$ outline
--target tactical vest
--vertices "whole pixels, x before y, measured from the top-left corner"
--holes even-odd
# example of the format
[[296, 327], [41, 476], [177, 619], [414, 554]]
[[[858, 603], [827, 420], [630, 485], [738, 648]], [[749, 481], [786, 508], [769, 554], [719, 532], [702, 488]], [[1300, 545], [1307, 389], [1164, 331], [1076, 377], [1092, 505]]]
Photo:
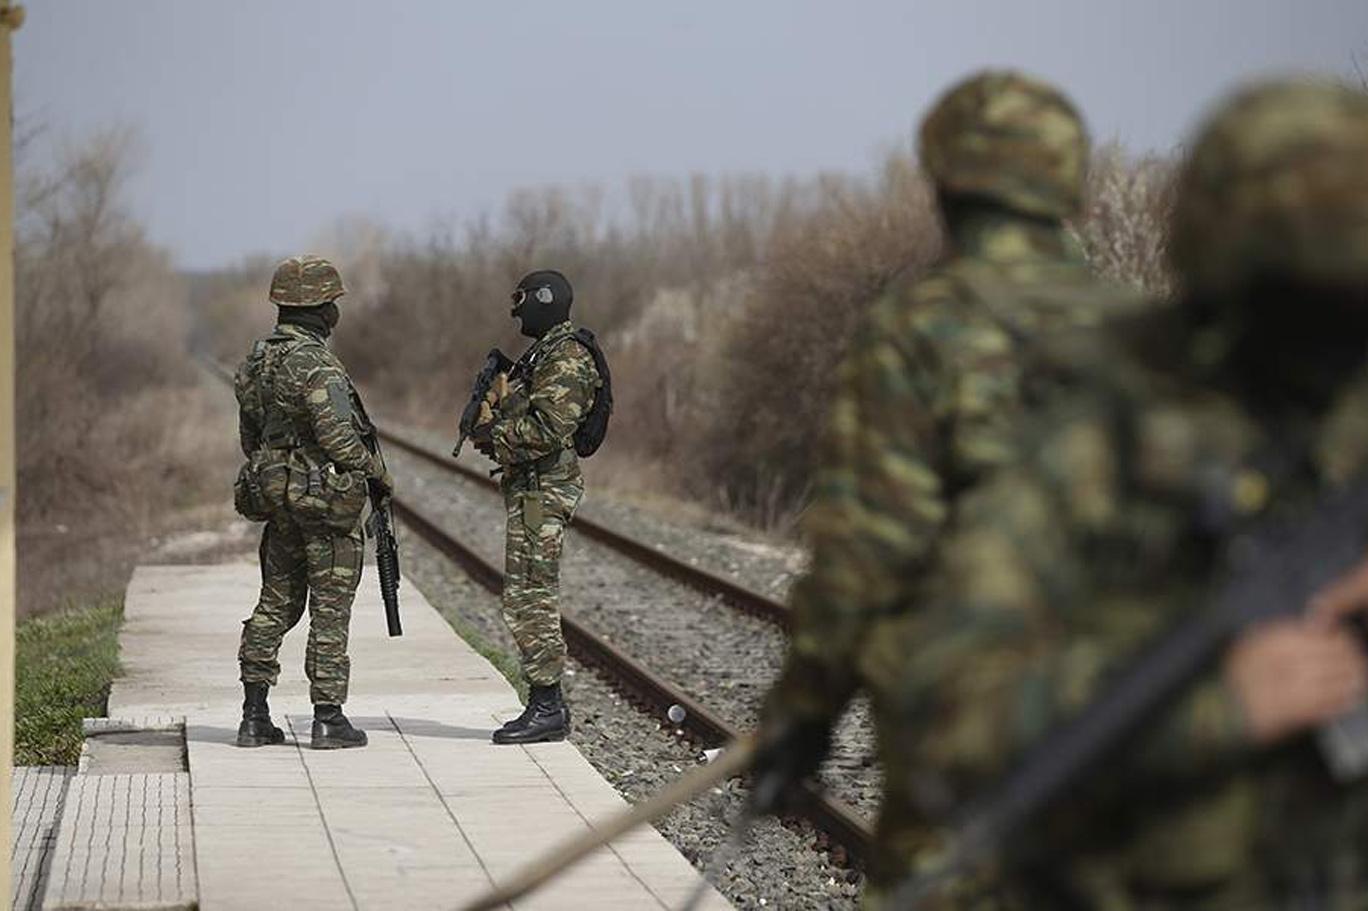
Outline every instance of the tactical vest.
[[276, 398], [276, 383], [278, 371], [285, 358], [300, 346], [314, 343], [279, 331], [256, 342], [246, 362], [245, 372], [250, 381], [246, 391], [248, 400], [242, 404], [257, 422], [260, 429], [259, 449], [295, 449], [304, 442], [295, 423]]

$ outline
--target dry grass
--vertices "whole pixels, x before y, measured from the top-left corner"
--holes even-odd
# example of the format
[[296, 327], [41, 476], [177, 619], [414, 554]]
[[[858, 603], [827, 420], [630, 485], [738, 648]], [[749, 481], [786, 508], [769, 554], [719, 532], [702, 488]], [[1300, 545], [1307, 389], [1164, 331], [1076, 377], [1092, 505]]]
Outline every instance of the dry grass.
[[143, 538], [175, 524], [177, 511], [226, 496], [231, 461], [220, 443], [224, 404], [185, 355], [189, 325], [182, 284], [162, 253], [149, 245], [124, 205], [121, 188], [129, 172], [131, 143], [124, 132], [97, 134], [45, 170], [22, 169], [16, 250], [16, 304], [19, 603], [21, 614], [48, 610], [68, 600], [117, 592]]

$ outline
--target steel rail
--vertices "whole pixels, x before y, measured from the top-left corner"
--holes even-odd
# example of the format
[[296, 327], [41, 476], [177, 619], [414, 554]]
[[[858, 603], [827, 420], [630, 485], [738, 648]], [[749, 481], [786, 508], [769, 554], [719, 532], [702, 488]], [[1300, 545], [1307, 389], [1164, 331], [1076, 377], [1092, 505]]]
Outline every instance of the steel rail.
[[[791, 623], [791, 612], [785, 603], [754, 591], [728, 578], [682, 561], [658, 549], [581, 515], [576, 515], [570, 525], [590, 538], [659, 573], [721, 600], [737, 609], [778, 625], [787, 631]], [[458, 474], [481, 485], [496, 488], [498, 484], [481, 471], [460, 463], [450, 456], [388, 429], [376, 428], [382, 439], [413, 455], [450, 472]]]
[[[589, 629], [571, 613], [561, 610], [561, 617], [568, 650], [580, 662], [599, 669], [630, 694], [666, 714], [669, 708], [676, 705], [684, 709], [686, 715], [677, 725], [698, 743], [715, 746], [734, 740], [742, 734], [739, 730], [685, 693]], [[811, 785], [805, 785], [801, 803], [802, 814], [852, 857], [865, 858], [873, 836], [867, 822], [854, 809]], [[479, 584], [496, 596], [502, 592], [503, 576], [501, 571], [412, 506], [397, 497], [392, 501], [395, 514], [431, 546], [458, 564]]]

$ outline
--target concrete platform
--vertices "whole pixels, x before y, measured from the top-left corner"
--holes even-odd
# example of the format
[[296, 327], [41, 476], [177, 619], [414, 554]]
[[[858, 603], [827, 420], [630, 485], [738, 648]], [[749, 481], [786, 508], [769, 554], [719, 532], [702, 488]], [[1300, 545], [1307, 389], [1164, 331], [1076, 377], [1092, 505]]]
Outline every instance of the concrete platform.
[[11, 908], [15, 911], [28, 911], [39, 906], [47, 884], [47, 873], [52, 857], [58, 818], [62, 811], [68, 783], [75, 772], [74, 768], [63, 766], [15, 767], [13, 782], [11, 873], [12, 879]]
[[[496, 748], [488, 738], [497, 723], [520, 709], [515, 693], [491, 666], [463, 643], [411, 585], [402, 588], [405, 636], [387, 638], [374, 570], [368, 566], [352, 621], [352, 695], [347, 714], [371, 736], [366, 749], [320, 752], [306, 749], [310, 708], [302, 669], [305, 623], [291, 633], [282, 652], [282, 680], [271, 696], [277, 721], [287, 721], [291, 736], [285, 745], [248, 750], [232, 746], [241, 698], [235, 661], [239, 627], [255, 600], [258, 576], [254, 565], [140, 567], [129, 585], [121, 643], [124, 672], [110, 698], [110, 718], [184, 716], [193, 827], [194, 882], [200, 909], [451, 909], [556, 842], [626, 805], [570, 743]], [[699, 874], [658, 833], [648, 828], [625, 838], [517, 907], [521, 908], [670, 909], [689, 893]], [[721, 896], [710, 892], [704, 908], [731, 907]]]

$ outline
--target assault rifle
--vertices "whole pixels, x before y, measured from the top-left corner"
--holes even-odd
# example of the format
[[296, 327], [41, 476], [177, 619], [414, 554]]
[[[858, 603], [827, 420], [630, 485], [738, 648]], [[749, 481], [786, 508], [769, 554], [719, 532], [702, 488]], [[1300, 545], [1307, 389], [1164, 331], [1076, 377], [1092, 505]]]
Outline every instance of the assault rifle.
[[370, 494], [372, 512], [366, 523], [366, 531], [376, 542], [377, 569], [389, 636], [394, 637], [402, 635], [398, 598], [400, 575], [397, 538], [394, 533], [394, 524], [389, 496], [374, 482], [370, 481]]
[[459, 457], [464, 444], [476, 428], [492, 419], [487, 397], [498, 375], [509, 373], [515, 364], [496, 347], [490, 351], [483, 365], [476, 376], [470, 398], [461, 415], [458, 428], [459, 432], [458, 440], [452, 451], [452, 457]]
[[[1228, 547], [1224, 581], [1214, 592], [1205, 611], [1180, 623], [1139, 653], [1077, 717], [1043, 738], [986, 798], [971, 802], [955, 827], [948, 855], [932, 872], [911, 876], [894, 891], [889, 908], [917, 908], [920, 903], [999, 852], [1009, 839], [1065, 792], [1075, 788], [1119, 750], [1132, 734], [1170, 705], [1213, 665], [1230, 642], [1244, 629], [1259, 621], [1300, 612], [1315, 593], [1360, 561], [1368, 554], [1368, 481], [1361, 480], [1351, 487], [1325, 496], [1299, 521], [1273, 521], [1234, 538]], [[1368, 706], [1323, 727], [1316, 735], [1327, 766], [1336, 780], [1347, 781], [1368, 773]], [[1368, 623], [1358, 614], [1350, 622], [1368, 649]]]
[[[368, 480], [368, 490], [372, 511], [365, 524], [366, 534], [375, 540], [377, 570], [389, 637], [402, 636], [398, 597], [400, 578], [399, 554], [389, 494], [374, 480]], [[377, 432], [354, 388], [350, 391], [353, 407], [360, 421], [362, 441], [383, 467], [384, 460]]]

